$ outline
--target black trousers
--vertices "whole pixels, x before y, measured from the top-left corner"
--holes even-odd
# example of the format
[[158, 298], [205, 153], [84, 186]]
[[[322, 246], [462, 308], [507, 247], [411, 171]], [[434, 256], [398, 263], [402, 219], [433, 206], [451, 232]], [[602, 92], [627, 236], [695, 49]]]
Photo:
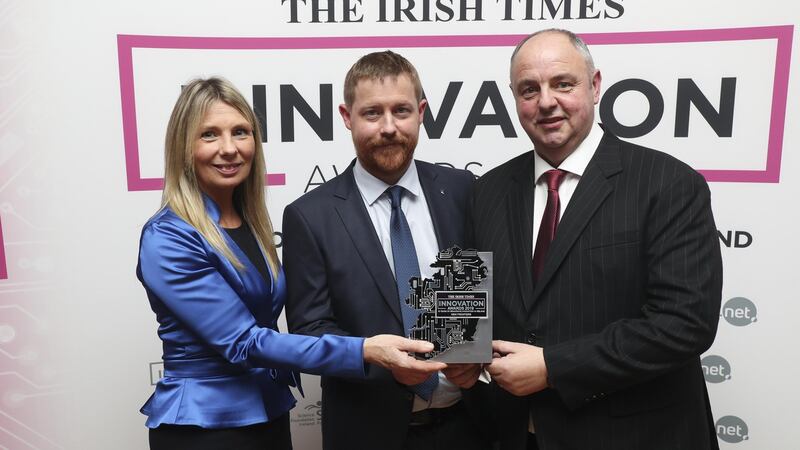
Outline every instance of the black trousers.
[[453, 414], [448, 414], [446, 419], [429, 425], [409, 425], [406, 440], [404, 450], [486, 450], [491, 448], [490, 444], [486, 442], [485, 438], [479, 431], [481, 424], [477, 424], [469, 415], [461, 403], [454, 407]]
[[539, 448], [536, 439], [536, 435], [531, 433], [528, 433], [528, 437], [526, 450], [538, 450]]
[[210, 429], [187, 425], [162, 425], [149, 431], [150, 450], [292, 450], [289, 419], [289, 413], [270, 422], [241, 427], [214, 429]]

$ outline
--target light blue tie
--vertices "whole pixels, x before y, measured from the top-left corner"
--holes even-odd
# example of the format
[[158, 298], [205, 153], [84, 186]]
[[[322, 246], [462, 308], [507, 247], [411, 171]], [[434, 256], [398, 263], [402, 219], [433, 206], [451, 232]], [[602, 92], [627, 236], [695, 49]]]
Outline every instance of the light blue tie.
[[[420, 277], [419, 265], [411, 231], [405, 216], [401, 208], [401, 200], [405, 188], [396, 185], [386, 189], [391, 203], [390, 234], [396, 281], [400, 305], [400, 310], [402, 314], [404, 330], [407, 337], [419, 314], [405, 303], [410, 291], [410, 279], [414, 277]], [[418, 385], [410, 386], [411, 390], [426, 401], [430, 399], [438, 384], [438, 374], [433, 374], [427, 379]]]

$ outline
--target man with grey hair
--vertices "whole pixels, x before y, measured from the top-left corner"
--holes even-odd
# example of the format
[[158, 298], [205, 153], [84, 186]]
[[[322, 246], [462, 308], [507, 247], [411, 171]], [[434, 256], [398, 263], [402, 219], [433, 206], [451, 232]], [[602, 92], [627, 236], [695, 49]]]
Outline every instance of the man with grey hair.
[[715, 339], [720, 305], [722, 272], [720, 252], [707, 184], [701, 175], [671, 156], [620, 140], [595, 122], [595, 105], [599, 102], [601, 78], [584, 43], [570, 31], [550, 29], [530, 35], [515, 49], [510, 66], [511, 85], [520, 122], [535, 148], [490, 171], [476, 182], [467, 232], [468, 243], [481, 250], [494, 252], [494, 361], [486, 368], [492, 377], [494, 407], [502, 449], [561, 449], [662, 450], [719, 448], [699, 358]]

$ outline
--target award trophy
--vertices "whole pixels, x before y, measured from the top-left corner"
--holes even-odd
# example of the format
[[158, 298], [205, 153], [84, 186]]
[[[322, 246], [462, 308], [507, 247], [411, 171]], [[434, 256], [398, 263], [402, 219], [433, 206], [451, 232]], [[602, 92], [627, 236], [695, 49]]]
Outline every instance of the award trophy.
[[418, 315], [408, 333], [409, 338], [429, 341], [434, 344], [434, 349], [430, 352], [414, 356], [449, 363], [489, 363], [492, 359], [492, 253], [453, 247], [439, 252], [435, 262], [430, 266], [439, 270], [430, 278], [413, 278], [409, 281], [411, 288], [404, 305]]

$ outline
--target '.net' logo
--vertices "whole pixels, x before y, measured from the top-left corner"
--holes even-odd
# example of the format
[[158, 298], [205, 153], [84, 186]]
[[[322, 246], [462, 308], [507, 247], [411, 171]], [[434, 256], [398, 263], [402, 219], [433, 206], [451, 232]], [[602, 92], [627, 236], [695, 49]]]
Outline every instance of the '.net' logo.
[[723, 307], [720, 316], [724, 318], [729, 324], [739, 327], [746, 326], [757, 321], [757, 309], [754, 303], [749, 299], [742, 297], [734, 297], [727, 301]]
[[702, 368], [705, 380], [710, 383], [720, 383], [731, 379], [731, 367], [729, 362], [721, 356], [715, 355], [710, 355], [703, 358], [701, 361]]
[[735, 416], [724, 416], [717, 421], [715, 425], [718, 437], [723, 441], [729, 443], [738, 443], [749, 439], [748, 432], [748, 426], [743, 420]]

